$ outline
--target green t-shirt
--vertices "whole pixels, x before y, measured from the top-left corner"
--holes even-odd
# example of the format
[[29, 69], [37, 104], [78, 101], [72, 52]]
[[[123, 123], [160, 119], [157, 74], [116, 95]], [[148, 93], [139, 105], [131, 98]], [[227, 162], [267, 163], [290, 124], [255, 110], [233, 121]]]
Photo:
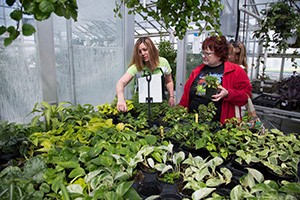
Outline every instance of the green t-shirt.
[[[163, 58], [164, 57], [159, 57], [159, 64], [155, 70], [151, 73], [151, 72], [148, 67], [144, 66], [143, 65], [143, 70], [146, 75], [148, 73], [146, 72], [153, 74], [158, 74], [163, 72], [164, 75], [168, 75], [171, 74], [172, 70], [167, 59]], [[127, 70], [127, 72], [133, 76], [135, 76], [138, 72], [137, 68], [134, 63], [134, 65], [131, 65]]]

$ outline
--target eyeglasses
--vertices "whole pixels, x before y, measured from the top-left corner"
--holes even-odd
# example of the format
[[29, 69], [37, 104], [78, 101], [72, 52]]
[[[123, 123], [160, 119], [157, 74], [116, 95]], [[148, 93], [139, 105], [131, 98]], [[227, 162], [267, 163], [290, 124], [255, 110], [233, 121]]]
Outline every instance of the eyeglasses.
[[208, 57], [214, 54], [214, 52], [207, 52], [203, 51], [201, 52], [202, 56]]

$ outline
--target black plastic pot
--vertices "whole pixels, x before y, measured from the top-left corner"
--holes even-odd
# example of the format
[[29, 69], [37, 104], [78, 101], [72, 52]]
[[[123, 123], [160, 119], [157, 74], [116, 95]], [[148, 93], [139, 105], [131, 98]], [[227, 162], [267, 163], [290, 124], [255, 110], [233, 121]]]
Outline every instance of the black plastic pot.
[[156, 182], [142, 182], [142, 183], [138, 185], [137, 190], [138, 194], [143, 198], [148, 197], [154, 195], [160, 195], [162, 191], [162, 187]]
[[194, 148], [188, 147], [184, 145], [184, 146], [181, 147], [183, 151], [191, 153], [194, 156], [199, 156], [203, 158], [204, 159], [210, 157], [211, 157], [211, 155], [209, 151], [205, 148], [196, 149]]
[[206, 88], [206, 90], [205, 97], [209, 99], [212, 99], [212, 95], [218, 94], [217, 93], [217, 89], [213, 88]]
[[183, 198], [179, 195], [175, 194], [163, 194], [158, 198], [156, 199], [161, 200], [180, 200]]

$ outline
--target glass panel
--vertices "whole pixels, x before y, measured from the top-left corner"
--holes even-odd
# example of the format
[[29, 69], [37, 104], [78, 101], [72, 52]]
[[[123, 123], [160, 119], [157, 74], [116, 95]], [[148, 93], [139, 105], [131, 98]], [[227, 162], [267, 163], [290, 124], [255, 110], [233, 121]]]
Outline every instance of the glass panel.
[[97, 105], [101, 103], [107, 102], [111, 102], [113, 100], [115, 93], [115, 86], [117, 78], [121, 76], [120, 72], [122, 73], [123, 62], [121, 58], [123, 57], [123, 50], [121, 49], [110, 50], [91, 48], [74, 48], [75, 83], [76, 99], [78, 103], [83, 104], [89, 103], [93, 105]]
[[[41, 72], [38, 62], [37, 53], [35, 43], [35, 36], [25, 37], [21, 34], [10, 46], [3, 48], [3, 39], [9, 35], [6, 33], [1, 35], [0, 42], [0, 59], [1, 57], [0, 66], [0, 120], [5, 120], [23, 123], [29, 122], [32, 117], [27, 115], [32, 111], [35, 103], [42, 101]], [[4, 1], [1, 1], [0, 6], [0, 25], [11, 26], [9, 25], [15, 26], [16, 24], [9, 16], [13, 10], [9, 7], [4, 7]], [[34, 20], [29, 16], [25, 21], [34, 25]]]
[[37, 63], [36, 50], [36, 46], [19, 46], [15, 44], [0, 50], [1, 63], [0, 61], [0, 103], [1, 101], [0, 110], [0, 120], [7, 120], [17, 122], [30, 122], [30, 116], [26, 117], [32, 110], [36, 102], [42, 102], [42, 97], [41, 82], [40, 69]]
[[[77, 22], [68, 23], [72, 26], [68, 26], [66, 22], [57, 17], [54, 17], [54, 36], [56, 59], [58, 90], [58, 101], [70, 101], [74, 103], [98, 105], [107, 102], [111, 102], [115, 96], [115, 84], [124, 71], [123, 24], [123, 20], [119, 18], [114, 17], [115, 2], [110, 0], [88, 0], [78, 0], [79, 15]], [[73, 37], [69, 40], [70, 35]]]

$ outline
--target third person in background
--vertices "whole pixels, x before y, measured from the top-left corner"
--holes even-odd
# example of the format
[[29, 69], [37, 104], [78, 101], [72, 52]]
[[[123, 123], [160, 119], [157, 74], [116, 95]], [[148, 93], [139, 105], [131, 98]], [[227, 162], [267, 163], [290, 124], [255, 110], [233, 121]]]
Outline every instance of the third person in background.
[[248, 70], [247, 59], [246, 49], [243, 43], [239, 42], [231, 42], [229, 43], [228, 56], [228, 61], [235, 63], [241, 66], [246, 72], [247, 74]]

